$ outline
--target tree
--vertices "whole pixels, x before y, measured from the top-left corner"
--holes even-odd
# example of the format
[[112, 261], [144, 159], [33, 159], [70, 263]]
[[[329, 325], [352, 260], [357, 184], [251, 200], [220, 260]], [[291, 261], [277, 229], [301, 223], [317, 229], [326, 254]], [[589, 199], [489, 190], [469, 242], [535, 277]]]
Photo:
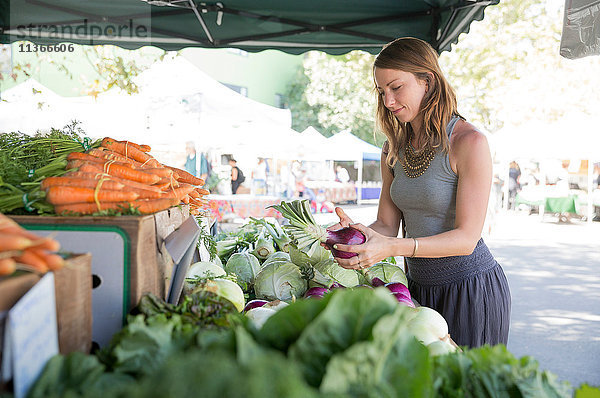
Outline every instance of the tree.
[[[483, 21], [472, 22], [469, 34], [462, 34], [450, 52], [444, 52], [440, 57], [440, 64], [458, 95], [460, 113], [481, 128], [493, 132], [508, 124], [519, 125], [530, 119], [555, 120], [569, 113], [580, 112], [591, 114], [600, 108], [600, 96], [597, 92], [600, 82], [600, 57], [590, 57], [572, 61], [559, 56], [560, 37], [562, 26], [562, 0], [502, 0], [499, 5], [487, 7]], [[289, 100], [296, 129], [302, 130], [307, 127], [304, 123], [318, 121], [321, 131], [330, 134], [349, 128], [353, 134], [373, 143], [374, 111], [375, 94], [372, 90], [372, 55], [356, 51], [342, 56], [332, 56], [316, 52], [307, 53], [303, 66], [304, 79], [296, 82]], [[312, 112], [313, 117], [302, 116], [306, 112]]]
[[291, 85], [286, 96], [292, 113], [293, 128], [300, 131], [311, 125], [328, 137], [342, 130], [349, 129], [355, 135], [368, 142], [375, 143], [374, 130], [374, 122], [375, 98], [371, 70], [374, 59], [372, 55], [361, 51], [355, 51], [339, 56], [334, 56], [319, 52], [313, 51], [306, 54], [298, 79]]
[[531, 119], [546, 120], [555, 120], [573, 112], [593, 113], [599, 106], [600, 96], [594, 92], [600, 83], [600, 74], [588, 72], [600, 70], [600, 57], [593, 57], [572, 61], [559, 56], [560, 39], [562, 27], [562, 2], [538, 0], [504, 0], [497, 6], [487, 7], [484, 21], [472, 23], [469, 33], [460, 36], [458, 44], [453, 46], [452, 51], [443, 53], [440, 57], [440, 62], [458, 95], [460, 113], [487, 131], [494, 132], [506, 124], [519, 125]]
[[[10, 77], [15, 82], [38, 76], [41, 68], [51, 68], [69, 80], [80, 79], [81, 90], [80, 94], [89, 95], [96, 97], [99, 93], [106, 91], [114, 87], [118, 87], [127, 94], [133, 94], [138, 92], [138, 88], [134, 81], [136, 77], [153, 63], [164, 58], [167, 52], [159, 49], [146, 47], [138, 50], [128, 50], [109, 45], [89, 46], [73, 45], [73, 51], [67, 51], [62, 53], [42, 51], [37, 50], [22, 56], [19, 51], [11, 55], [9, 50], [29, 42], [17, 42], [11, 45], [1, 45], [0, 50], [0, 60], [12, 56], [14, 61], [11, 69], [9, 61], [6, 69], [10, 69]], [[88, 60], [88, 69], [77, 76], [73, 71], [74, 65], [81, 66], [80, 59]], [[6, 79], [0, 68], [0, 81]]]

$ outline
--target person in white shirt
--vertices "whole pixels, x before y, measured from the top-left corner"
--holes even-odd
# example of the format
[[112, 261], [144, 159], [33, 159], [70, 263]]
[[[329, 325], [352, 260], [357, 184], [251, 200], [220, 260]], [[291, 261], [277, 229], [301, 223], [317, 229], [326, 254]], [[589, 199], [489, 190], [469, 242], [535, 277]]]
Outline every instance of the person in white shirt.
[[336, 176], [337, 180], [343, 183], [346, 183], [350, 181], [350, 177], [348, 171], [343, 167], [339, 165], [336, 168]]
[[257, 195], [266, 195], [266, 181], [267, 177], [266, 172], [266, 163], [263, 158], [259, 158], [258, 163], [252, 172], [252, 176], [254, 185], [255, 193]]

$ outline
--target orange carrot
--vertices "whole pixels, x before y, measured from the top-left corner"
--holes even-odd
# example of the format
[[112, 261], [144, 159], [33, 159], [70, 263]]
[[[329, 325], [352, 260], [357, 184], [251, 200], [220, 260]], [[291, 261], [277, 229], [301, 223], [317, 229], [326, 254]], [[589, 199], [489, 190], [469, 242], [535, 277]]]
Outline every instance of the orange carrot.
[[0, 276], [3, 276], [10, 275], [16, 271], [16, 263], [14, 259], [10, 258], [6, 258], [4, 259], [0, 259]]
[[169, 189], [164, 193], [169, 195], [169, 197], [174, 197], [181, 201], [184, 197], [188, 196], [189, 193], [193, 190], [194, 190], [194, 186], [190, 184], [180, 184], [182, 185], [178, 188]]
[[64, 176], [75, 177], [93, 179], [99, 180], [98, 179], [102, 178], [121, 183], [122, 184], [127, 187], [131, 187], [148, 190], [155, 192], [161, 192], [161, 189], [155, 185], [150, 185], [144, 184], [130, 180], [123, 179], [113, 176], [102, 173], [98, 168], [96, 172], [91, 172], [71, 171]]
[[138, 198], [138, 194], [133, 192], [110, 190], [105, 190], [101, 189], [97, 191], [90, 188], [84, 188], [65, 186], [52, 186], [47, 190], [46, 201], [51, 204], [56, 205], [86, 202], [92, 203], [96, 201], [101, 202], [112, 202], [133, 201]]
[[94, 179], [89, 179], [76, 177], [66, 176], [60, 177], [49, 177], [44, 179], [40, 185], [40, 188], [44, 190], [52, 186], [70, 186], [90, 188], [96, 188], [99, 184], [102, 189], [115, 190], [119, 190], [124, 189], [125, 185], [121, 183], [107, 179], [104, 181], [100, 182]]
[[48, 252], [44, 250], [35, 249], [31, 250], [40, 258], [45, 261], [50, 271], [55, 271], [60, 269], [65, 265], [65, 261], [60, 255]]
[[95, 203], [74, 203], [55, 206], [55, 212], [58, 214], [68, 213], [87, 214], [92, 214], [102, 210], [112, 209], [117, 210], [131, 206], [138, 209], [141, 214], [151, 214], [163, 210], [176, 205], [180, 202], [174, 198], [162, 198], [160, 199], [140, 199], [129, 202], [108, 202], [100, 204], [100, 209], [98, 207]]
[[170, 169], [165, 167], [162, 167], [158, 168], [145, 168], [141, 169], [145, 172], [150, 173], [157, 175], [162, 178], [172, 178], [173, 176], [173, 171]]
[[118, 142], [108, 137], [103, 139], [101, 146], [107, 148], [123, 155], [126, 157], [131, 158], [143, 164], [147, 164], [153, 167], [162, 167], [158, 161], [148, 154], [127, 143]]
[[36, 241], [40, 239], [40, 236], [36, 235], [25, 229], [11, 219], [5, 218], [9, 221], [0, 220], [0, 233], [4, 234], [8, 234], [21, 236], [26, 238], [32, 241]]
[[154, 185], [160, 185], [165, 186], [168, 188], [179, 187], [180, 185], [180, 183], [173, 177], [169, 178], [163, 178], [157, 183]]
[[134, 167], [137, 167], [142, 164], [133, 160], [134, 159], [127, 158], [113, 151], [101, 147], [97, 148], [91, 149], [88, 153], [93, 156], [94, 156], [108, 160], [112, 160], [124, 163], [130, 164]]
[[210, 191], [206, 189], [201, 188], [197, 188], [196, 191], [197, 192], [202, 196], [209, 195], [210, 193]]
[[[156, 175], [122, 165], [108, 163], [104, 165], [100, 165], [91, 163], [84, 163], [77, 166], [78, 170], [84, 172], [102, 172], [120, 178], [151, 185], [160, 181], [160, 177]], [[78, 161], [72, 161], [68, 163], [77, 162]]]
[[130, 163], [113, 160], [109, 160], [102, 158], [83, 153], [78, 152], [74, 152], [69, 154], [67, 158], [68, 162], [68, 166], [70, 164], [74, 166], [82, 164], [80, 162], [88, 163], [96, 165], [103, 167], [103, 165], [110, 164], [112, 168], [114, 164], [134, 169], [137, 167]]
[[34, 251], [30, 250], [24, 250], [21, 255], [14, 258], [17, 263], [24, 264], [32, 267], [36, 270], [40, 272], [44, 273], [48, 271], [48, 266], [44, 260], [37, 255]]
[[32, 249], [40, 249], [47, 250], [51, 252], [56, 252], [61, 249], [60, 248], [60, 243], [57, 241], [49, 237], [45, 237], [37, 240], [32, 241], [32, 243], [30, 247]]
[[173, 195], [169, 195], [168, 193], [162, 192], [151, 191], [149, 190], [131, 187], [127, 187], [127, 191], [134, 192], [138, 194], [138, 199], [153, 199], [166, 198], [173, 197]]
[[0, 251], [19, 250], [23, 250], [32, 245], [32, 241], [24, 237], [13, 234], [4, 233], [0, 233]]
[[204, 185], [205, 181], [202, 179], [198, 178], [194, 176], [188, 172], [174, 167], [169, 166], [165, 166], [174, 171], [174, 177], [180, 182], [186, 183], [194, 185]]
[[88, 154], [80, 152], [72, 152], [67, 155], [67, 160], [69, 161], [74, 160], [78, 160], [94, 162], [99, 163], [105, 163], [106, 161], [105, 159], [95, 156], [90, 155], [92, 154]]
[[190, 199], [189, 195], [186, 195], [182, 197], [181, 200], [184, 204], [188, 204], [190, 203]]
[[117, 142], [125, 144], [130, 145], [143, 152], [150, 152], [151, 148], [151, 147], [147, 145], [137, 144], [133, 142], [129, 141], [117, 141]]
[[199, 198], [202, 196], [196, 191], [198, 190], [192, 190], [189, 194], [190, 197], [193, 198]]
[[190, 198], [190, 204], [196, 205], [198, 206], [202, 206], [208, 204], [208, 200], [206, 199], [200, 199]]

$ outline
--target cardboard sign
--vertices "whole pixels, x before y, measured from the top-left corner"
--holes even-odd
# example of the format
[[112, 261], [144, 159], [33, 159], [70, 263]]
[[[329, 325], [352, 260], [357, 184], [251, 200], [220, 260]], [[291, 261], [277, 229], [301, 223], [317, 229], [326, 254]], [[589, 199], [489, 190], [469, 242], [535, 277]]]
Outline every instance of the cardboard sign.
[[58, 353], [58, 341], [54, 278], [54, 273], [48, 273], [23, 296], [8, 312], [4, 336], [3, 363], [3, 380], [13, 379], [15, 398], [25, 397], [30, 387], [38, 378], [46, 363], [50, 358]]

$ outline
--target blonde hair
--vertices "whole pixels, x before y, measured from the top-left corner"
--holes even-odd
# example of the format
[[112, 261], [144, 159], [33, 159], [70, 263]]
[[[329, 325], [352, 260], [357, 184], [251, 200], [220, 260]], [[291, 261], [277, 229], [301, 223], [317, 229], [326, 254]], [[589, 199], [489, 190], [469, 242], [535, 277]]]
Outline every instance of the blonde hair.
[[[386, 44], [375, 59], [373, 66], [373, 76], [375, 68], [399, 70], [412, 73], [417, 79], [427, 81], [429, 88], [423, 99], [420, 110], [423, 115], [423, 132], [426, 138], [425, 148], [440, 149], [445, 152], [450, 148], [445, 128], [450, 121], [453, 115], [459, 115], [457, 111], [457, 102], [455, 92], [445, 78], [438, 63], [438, 53], [426, 42], [417, 38], [403, 37]], [[410, 137], [409, 124], [400, 122], [395, 118], [391, 111], [386, 108], [381, 93], [377, 97], [376, 117], [377, 125], [387, 137], [389, 147], [386, 162], [392, 169], [399, 158], [399, 150], [409, 144]]]

